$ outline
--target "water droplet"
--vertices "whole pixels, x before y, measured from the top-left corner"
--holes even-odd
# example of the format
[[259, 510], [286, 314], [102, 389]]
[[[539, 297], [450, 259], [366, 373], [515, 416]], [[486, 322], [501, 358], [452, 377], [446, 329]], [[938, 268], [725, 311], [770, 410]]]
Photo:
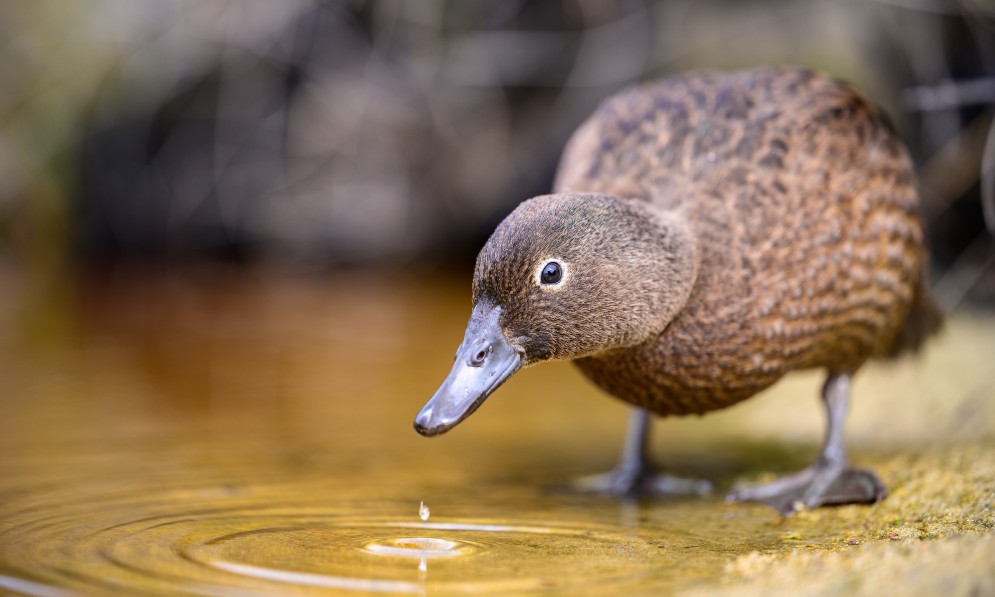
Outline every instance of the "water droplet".
[[419, 516], [422, 521], [427, 521], [430, 515], [430, 511], [423, 501], [421, 501], [419, 509]]

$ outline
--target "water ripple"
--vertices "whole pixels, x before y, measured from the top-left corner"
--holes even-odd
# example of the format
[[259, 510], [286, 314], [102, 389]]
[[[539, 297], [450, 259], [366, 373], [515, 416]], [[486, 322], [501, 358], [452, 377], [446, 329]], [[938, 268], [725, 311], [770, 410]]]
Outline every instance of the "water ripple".
[[133, 507], [131, 520], [112, 520], [122, 512], [104, 502], [100, 508], [59, 517], [41, 517], [0, 531], [0, 541], [14, 546], [0, 575], [0, 587], [21, 593], [67, 597], [75, 588], [84, 593], [118, 591], [128, 587], [150, 593], [174, 594], [179, 589], [190, 594], [318, 594], [331, 591], [354, 591], [414, 594], [436, 591], [478, 593], [581, 588], [596, 583], [624, 583], [645, 576], [659, 558], [656, 545], [610, 528], [578, 528], [564, 525], [482, 520], [416, 522], [400, 519], [358, 517], [308, 506], [254, 504], [244, 508], [194, 508], [181, 513], [153, 512]]

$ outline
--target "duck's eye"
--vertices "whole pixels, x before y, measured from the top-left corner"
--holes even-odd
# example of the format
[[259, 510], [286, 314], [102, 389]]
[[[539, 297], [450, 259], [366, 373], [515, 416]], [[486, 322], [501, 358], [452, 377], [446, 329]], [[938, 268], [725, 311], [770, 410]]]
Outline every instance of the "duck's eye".
[[557, 284], [562, 278], [562, 268], [560, 264], [554, 261], [551, 261], [544, 266], [540, 275], [540, 279], [543, 284]]

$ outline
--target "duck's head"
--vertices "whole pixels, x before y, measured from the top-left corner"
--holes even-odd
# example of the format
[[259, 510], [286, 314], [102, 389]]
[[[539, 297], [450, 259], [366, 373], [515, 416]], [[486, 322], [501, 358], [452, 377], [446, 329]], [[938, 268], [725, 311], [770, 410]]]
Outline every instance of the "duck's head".
[[558, 194], [533, 198], [521, 204], [499, 225], [478, 256], [473, 281], [473, 310], [450, 374], [415, 419], [415, 430], [428, 437], [446, 432], [474, 412], [492, 392], [521, 368], [547, 360], [580, 358], [616, 348], [638, 344], [661, 332], [686, 302], [694, 282], [696, 267], [694, 244], [682, 220], [673, 214], [660, 214], [642, 202], [628, 201], [605, 195]]

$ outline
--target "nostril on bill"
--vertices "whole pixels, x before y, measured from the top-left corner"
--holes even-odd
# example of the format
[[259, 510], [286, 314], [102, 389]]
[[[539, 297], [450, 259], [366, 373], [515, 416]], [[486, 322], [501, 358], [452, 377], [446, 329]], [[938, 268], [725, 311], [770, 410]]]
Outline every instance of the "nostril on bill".
[[472, 366], [481, 366], [486, 358], [491, 349], [490, 346], [481, 349], [472, 356], [469, 364]]

